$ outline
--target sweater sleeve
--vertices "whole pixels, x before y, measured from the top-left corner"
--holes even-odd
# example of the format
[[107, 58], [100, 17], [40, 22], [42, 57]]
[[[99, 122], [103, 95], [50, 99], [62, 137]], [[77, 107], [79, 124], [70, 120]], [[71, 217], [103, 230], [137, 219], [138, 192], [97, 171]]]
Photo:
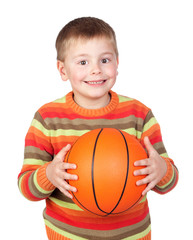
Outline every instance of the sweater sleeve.
[[28, 199], [32, 201], [38, 201], [47, 198], [53, 192], [55, 188], [53, 184], [47, 179], [46, 172], [46, 168], [48, 164], [52, 161], [53, 157], [53, 148], [50, 139], [50, 132], [45, 122], [38, 111], [35, 115], [30, 127], [27, 133], [25, 140], [24, 160], [22, 168], [20, 173], [18, 177], [18, 185], [21, 193]]
[[160, 127], [151, 110], [150, 109], [145, 119], [144, 122], [143, 130], [141, 140], [142, 145], [144, 146], [144, 136], [148, 136], [151, 143], [155, 149], [159, 154], [165, 161], [167, 165], [167, 170], [166, 174], [161, 180], [154, 188], [153, 190], [158, 193], [160, 194], [164, 194], [172, 190], [176, 185], [178, 181], [178, 171], [172, 159], [170, 159], [168, 155], [162, 140], [162, 137]]

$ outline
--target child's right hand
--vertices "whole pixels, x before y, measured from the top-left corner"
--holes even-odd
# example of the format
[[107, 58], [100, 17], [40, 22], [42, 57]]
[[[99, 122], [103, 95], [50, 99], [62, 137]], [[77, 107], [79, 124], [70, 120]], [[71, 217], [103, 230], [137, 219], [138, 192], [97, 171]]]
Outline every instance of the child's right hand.
[[66, 172], [67, 169], [75, 169], [76, 167], [76, 165], [75, 164], [65, 163], [64, 160], [65, 156], [70, 149], [71, 145], [69, 143], [66, 147], [62, 148], [60, 152], [55, 156], [52, 162], [48, 165], [46, 169], [46, 173], [47, 177], [51, 183], [63, 193], [63, 194], [72, 199], [73, 197], [68, 191], [76, 192], [77, 190], [76, 188], [68, 184], [66, 180], [76, 180], [78, 179], [77, 175], [73, 175]]

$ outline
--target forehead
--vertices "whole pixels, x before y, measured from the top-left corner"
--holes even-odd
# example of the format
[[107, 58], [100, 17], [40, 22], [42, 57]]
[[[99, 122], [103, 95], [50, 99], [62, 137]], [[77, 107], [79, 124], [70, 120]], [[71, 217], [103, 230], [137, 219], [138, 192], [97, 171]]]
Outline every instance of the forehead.
[[70, 52], [74, 52], [76, 54], [82, 54], [83, 52], [87, 52], [91, 53], [96, 52], [97, 53], [105, 52], [109, 52], [113, 54], [115, 53], [115, 45], [113, 40], [109, 38], [105, 37], [96, 37], [94, 38], [89, 39], [81, 38], [77, 39], [73, 39], [70, 41], [69, 42], [68, 47], [66, 47], [66, 53]]

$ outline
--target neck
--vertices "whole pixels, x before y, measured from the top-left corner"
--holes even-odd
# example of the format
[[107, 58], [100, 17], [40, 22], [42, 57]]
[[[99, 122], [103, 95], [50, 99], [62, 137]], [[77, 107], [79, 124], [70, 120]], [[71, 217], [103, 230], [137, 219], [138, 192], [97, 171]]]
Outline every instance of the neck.
[[95, 99], [89, 99], [91, 100], [86, 99], [86, 101], [83, 99], [78, 98], [78, 100], [76, 96], [75, 94], [74, 96], [74, 100], [76, 103], [77, 104], [81, 107], [87, 109], [98, 109], [102, 108], [106, 106], [110, 103], [111, 97], [111, 96], [108, 92], [108, 94], [102, 97], [103, 98]]

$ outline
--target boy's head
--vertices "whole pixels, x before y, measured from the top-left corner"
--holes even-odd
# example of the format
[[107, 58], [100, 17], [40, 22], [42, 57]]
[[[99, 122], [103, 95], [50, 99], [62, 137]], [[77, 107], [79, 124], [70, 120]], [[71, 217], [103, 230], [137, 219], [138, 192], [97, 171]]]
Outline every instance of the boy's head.
[[87, 108], [100, 108], [107, 105], [109, 101], [109, 90], [112, 88], [116, 81], [118, 64], [118, 55], [115, 34], [112, 28], [106, 23], [100, 19], [89, 17], [82, 17], [74, 20], [68, 23], [60, 32], [56, 40], [57, 58], [57, 67], [63, 81], [70, 81], [75, 102], [80, 106]]
[[71, 43], [81, 39], [84, 40], [88, 40], [97, 37], [105, 37], [112, 41], [114, 48], [115, 53], [118, 59], [118, 52], [115, 33], [111, 26], [102, 20], [97, 18], [91, 17], [81, 17], [83, 18], [78, 18], [74, 20], [73, 20], [63, 27], [61, 31], [60, 31], [56, 40], [57, 60], [62, 61], [64, 61], [66, 52]]

